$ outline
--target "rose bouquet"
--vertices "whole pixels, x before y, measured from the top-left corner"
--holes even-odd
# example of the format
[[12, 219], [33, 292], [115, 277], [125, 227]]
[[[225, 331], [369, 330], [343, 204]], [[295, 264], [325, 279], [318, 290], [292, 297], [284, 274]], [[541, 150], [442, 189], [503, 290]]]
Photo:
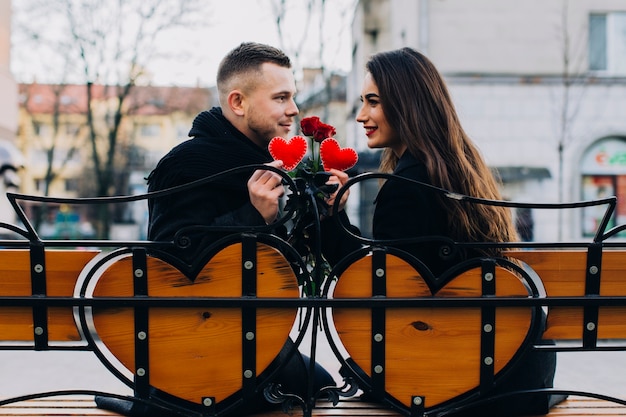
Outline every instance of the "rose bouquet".
[[292, 178], [305, 177], [330, 169], [346, 170], [354, 166], [358, 160], [358, 156], [355, 150], [351, 148], [341, 148], [338, 142], [333, 137], [336, 133], [336, 129], [331, 125], [324, 123], [316, 116], [303, 118], [300, 124], [302, 135], [307, 136], [308, 140], [302, 136], [295, 136], [288, 140], [281, 137], [274, 137], [269, 144], [269, 151], [273, 158], [282, 160], [284, 164], [284, 169], [290, 172]]
[[[330, 267], [320, 252], [319, 245], [314, 244], [314, 238], [319, 232], [319, 227], [315, 233], [313, 226], [329, 213], [329, 206], [326, 201], [331, 194], [337, 189], [337, 184], [326, 184], [332, 175], [328, 170], [335, 169], [344, 171], [349, 169], [357, 163], [358, 157], [357, 152], [351, 148], [341, 148], [338, 142], [333, 137], [336, 133], [336, 129], [332, 126], [321, 121], [317, 116], [302, 118], [300, 125], [302, 135], [295, 136], [288, 140], [281, 137], [274, 137], [270, 142], [268, 148], [271, 155], [274, 159], [283, 161], [283, 167], [293, 179], [300, 192], [298, 196], [290, 195], [285, 209], [295, 208], [301, 214], [295, 222], [291, 235], [290, 242], [302, 255], [311, 271], [327, 276]], [[321, 281], [322, 276], [316, 276], [308, 293], [314, 293]]]
[[341, 148], [338, 142], [333, 137], [336, 133], [336, 129], [331, 125], [324, 123], [316, 116], [303, 118], [300, 124], [302, 135], [295, 136], [288, 140], [281, 137], [274, 137], [270, 142], [268, 148], [271, 155], [275, 160], [282, 160], [284, 168], [304, 192], [317, 198], [318, 207], [322, 215], [326, 214], [328, 208], [325, 200], [331, 193], [335, 191], [337, 186], [326, 184], [331, 175], [327, 170], [335, 169], [344, 171], [354, 166], [358, 160], [358, 156], [355, 150], [351, 148]]

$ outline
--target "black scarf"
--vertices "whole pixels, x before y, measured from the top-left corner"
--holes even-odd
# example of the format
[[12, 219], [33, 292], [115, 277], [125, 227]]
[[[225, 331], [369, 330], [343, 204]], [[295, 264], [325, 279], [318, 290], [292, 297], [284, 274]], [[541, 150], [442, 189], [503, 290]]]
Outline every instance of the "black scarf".
[[[194, 120], [189, 136], [194, 138], [182, 143], [172, 149], [158, 164], [148, 177], [149, 191], [160, 190], [183, 184], [228, 170], [240, 166], [265, 163], [272, 160], [268, 151], [257, 146], [225, 119], [220, 108], [215, 107], [208, 111], [201, 112]], [[228, 178], [228, 185], [237, 189], [245, 188], [246, 184]]]

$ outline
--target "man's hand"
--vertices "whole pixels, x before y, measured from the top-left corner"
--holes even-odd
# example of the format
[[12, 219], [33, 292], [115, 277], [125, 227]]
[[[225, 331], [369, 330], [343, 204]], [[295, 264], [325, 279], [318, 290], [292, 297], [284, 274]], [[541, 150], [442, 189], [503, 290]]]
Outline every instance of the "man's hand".
[[[327, 184], [339, 184], [337, 191], [330, 195], [326, 202], [331, 208], [330, 214], [333, 215], [332, 211], [332, 207], [335, 202], [335, 198], [339, 189], [341, 189], [349, 179], [348, 174], [342, 171], [334, 169], [330, 169], [329, 171], [332, 175], [326, 183]], [[339, 211], [343, 210], [347, 202], [349, 195], [349, 190], [346, 190], [342, 197], [338, 207]]]
[[[268, 225], [277, 219], [279, 211], [279, 199], [286, 193], [282, 184], [282, 177], [278, 174], [269, 170], [258, 169], [252, 175], [247, 183], [250, 199], [252, 204], [262, 216]], [[283, 162], [278, 160], [265, 164], [277, 168], [282, 168]]]

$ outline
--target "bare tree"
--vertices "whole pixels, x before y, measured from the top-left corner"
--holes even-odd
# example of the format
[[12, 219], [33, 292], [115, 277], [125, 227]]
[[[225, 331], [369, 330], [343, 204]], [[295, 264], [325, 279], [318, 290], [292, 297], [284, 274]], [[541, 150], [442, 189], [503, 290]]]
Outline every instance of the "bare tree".
[[[559, 103], [557, 147], [558, 161], [558, 181], [557, 185], [559, 202], [564, 202], [564, 153], [566, 148], [572, 140], [572, 130], [582, 102], [582, 95], [587, 84], [589, 76], [587, 72], [583, 70], [584, 56], [583, 51], [574, 51], [585, 44], [584, 40], [576, 39], [573, 43], [570, 34], [569, 13], [568, 0], [563, 0], [561, 12], [561, 24], [559, 28], [561, 43], [561, 60], [562, 64], [561, 85], [561, 97]], [[558, 239], [563, 240], [562, 231], [563, 227], [562, 210], [558, 210]], [[576, 86], [580, 87], [579, 91], [581, 96], [575, 96], [574, 91]], [[584, 30], [578, 33], [586, 33]]]
[[[122, 126], [130, 108], [128, 103], [135, 86], [148, 81], [145, 71], [149, 63], [159, 55], [159, 40], [163, 33], [176, 28], [193, 26], [198, 23], [206, 7], [201, 0], [120, 0], [103, 2], [99, 0], [23, 0], [20, 5], [30, 16], [29, 22], [30, 34], [29, 39], [36, 42], [39, 50], [45, 49], [45, 56], [70, 65], [65, 74], [85, 86], [87, 99], [86, 120], [96, 196], [106, 196], [125, 193], [115, 187], [116, 172], [122, 168], [118, 166], [120, 145], [125, 139]], [[108, 238], [110, 215], [108, 208], [103, 207], [98, 216], [98, 236]], [[101, 92], [96, 90], [101, 87], [105, 89]]]
[[[333, 62], [339, 50], [332, 50], [333, 47], [338, 47], [336, 39], [340, 39], [344, 31], [350, 28], [348, 23], [354, 11], [357, 2], [353, 0], [306, 0], [306, 2], [291, 0], [265, 0], [270, 3], [271, 9], [275, 19], [275, 23], [281, 49], [293, 58], [296, 69], [302, 69], [304, 61], [309, 57], [309, 66], [314, 65], [319, 69], [323, 82], [323, 87], [320, 92], [320, 99], [324, 104], [322, 118], [327, 120], [329, 113], [328, 105], [331, 101], [333, 72], [328, 63]], [[304, 18], [298, 21], [297, 31], [286, 29], [288, 22], [293, 22], [292, 12], [298, 7], [304, 11]], [[333, 13], [338, 14], [340, 18], [345, 24], [334, 26], [330, 24], [327, 18], [329, 7], [333, 7]], [[312, 51], [309, 56], [303, 56], [302, 52], [306, 50], [305, 45], [315, 45], [316, 50]], [[317, 40], [310, 38], [317, 33]], [[317, 28], [313, 31], [314, 23], [317, 23]], [[300, 108], [304, 113], [308, 108]], [[310, 61], [310, 57], [315, 57], [314, 61]]]
[[280, 48], [291, 56], [298, 63], [300, 59], [300, 54], [307, 39], [313, 15], [313, 10], [316, 0], [307, 0], [305, 4], [306, 13], [304, 22], [301, 22], [302, 32], [298, 37], [291, 33], [289, 37], [294, 43], [288, 44], [288, 40], [285, 34], [288, 31], [284, 28], [287, 21], [287, 14], [293, 3], [286, 0], [269, 0], [275, 19], [275, 23], [279, 41]]

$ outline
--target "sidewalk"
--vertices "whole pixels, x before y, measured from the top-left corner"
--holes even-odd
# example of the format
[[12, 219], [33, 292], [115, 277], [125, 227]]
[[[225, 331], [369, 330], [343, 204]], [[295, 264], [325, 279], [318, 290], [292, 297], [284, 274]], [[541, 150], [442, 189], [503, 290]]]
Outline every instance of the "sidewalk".
[[[133, 391], [109, 373], [92, 352], [70, 352], [64, 351], [44, 352], [22, 351], [0, 351], [0, 398], [4, 398], [40, 392], [70, 389], [94, 390], [122, 394], [129, 394]], [[555, 386], [559, 388], [594, 392], [626, 399], [626, 352], [559, 352]], [[335, 375], [337, 366], [332, 354], [322, 349], [317, 359]]]

